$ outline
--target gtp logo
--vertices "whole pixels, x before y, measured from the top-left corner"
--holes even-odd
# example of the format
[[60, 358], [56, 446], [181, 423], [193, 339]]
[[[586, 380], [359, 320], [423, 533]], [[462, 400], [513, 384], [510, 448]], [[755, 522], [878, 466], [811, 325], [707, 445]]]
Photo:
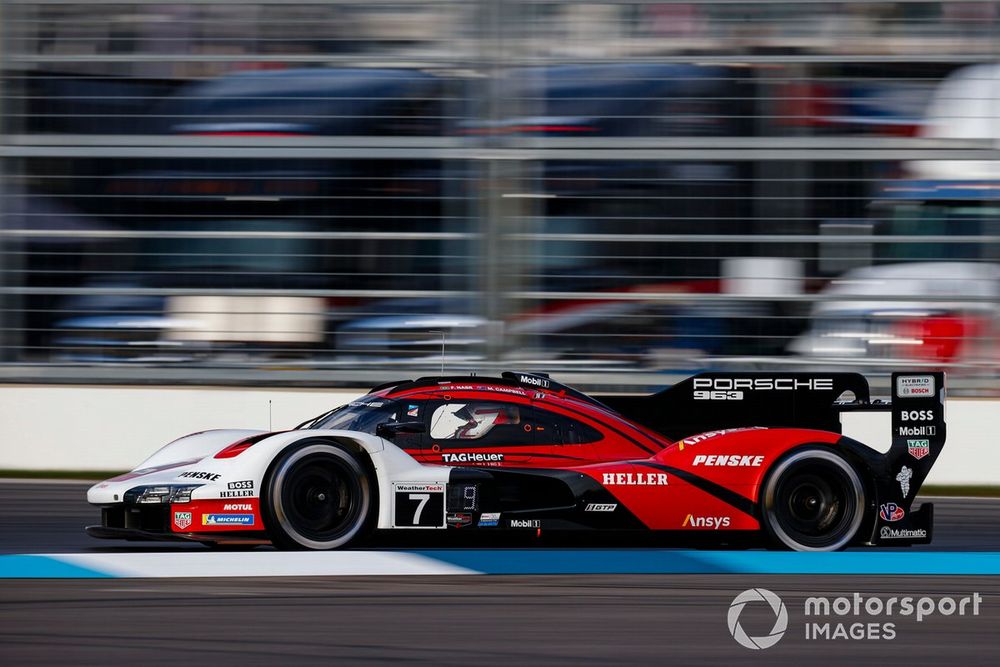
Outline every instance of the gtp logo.
[[890, 522], [900, 521], [905, 515], [904, 510], [895, 503], [885, 503], [880, 506], [880, 518], [885, 521]]

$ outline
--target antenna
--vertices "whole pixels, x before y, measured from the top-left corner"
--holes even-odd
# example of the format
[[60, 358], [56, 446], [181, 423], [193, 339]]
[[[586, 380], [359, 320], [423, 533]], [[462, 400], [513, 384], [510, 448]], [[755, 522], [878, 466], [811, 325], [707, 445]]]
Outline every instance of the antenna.
[[269, 425], [268, 431], [273, 433], [272, 418], [272, 401], [270, 398], [268, 401], [268, 409]]
[[441, 338], [442, 342], [441, 351], [441, 375], [444, 376], [445, 362], [445, 352], [446, 336], [446, 332], [443, 328], [441, 331]]

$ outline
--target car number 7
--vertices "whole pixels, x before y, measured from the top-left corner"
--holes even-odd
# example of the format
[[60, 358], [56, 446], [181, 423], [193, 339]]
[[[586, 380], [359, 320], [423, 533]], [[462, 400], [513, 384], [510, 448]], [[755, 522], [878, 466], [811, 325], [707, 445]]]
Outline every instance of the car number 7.
[[423, 510], [432, 495], [428, 493], [412, 493], [408, 495], [410, 500], [418, 500], [419, 502], [416, 509], [412, 523], [415, 526], [420, 524], [420, 518]]

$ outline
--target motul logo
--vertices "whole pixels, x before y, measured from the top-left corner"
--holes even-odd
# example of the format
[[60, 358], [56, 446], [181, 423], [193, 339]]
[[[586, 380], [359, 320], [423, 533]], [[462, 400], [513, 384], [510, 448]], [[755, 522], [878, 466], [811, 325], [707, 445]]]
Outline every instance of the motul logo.
[[705, 517], [701, 516], [697, 517], [688, 513], [681, 527], [700, 528], [705, 528], [714, 530], [729, 527], [731, 521], [730, 517], [715, 517], [709, 516]]
[[235, 504], [229, 503], [231, 504], [225, 504], [222, 511], [252, 511], [253, 509], [251, 504]]

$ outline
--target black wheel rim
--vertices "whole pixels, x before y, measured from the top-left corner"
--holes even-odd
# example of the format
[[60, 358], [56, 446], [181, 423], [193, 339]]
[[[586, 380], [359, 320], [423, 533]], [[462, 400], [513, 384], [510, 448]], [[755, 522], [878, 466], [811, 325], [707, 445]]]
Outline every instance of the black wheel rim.
[[344, 462], [334, 457], [317, 454], [304, 457], [292, 465], [286, 473], [281, 488], [281, 503], [289, 527], [306, 539], [317, 542], [327, 542], [337, 540], [355, 527], [362, 508], [363, 491], [356, 475]]
[[785, 533], [799, 544], [813, 548], [820, 548], [839, 542], [851, 528], [858, 509], [854, 485], [843, 469], [824, 460], [813, 460], [800, 463], [787, 472], [778, 483], [774, 496], [773, 511], [778, 522]]

